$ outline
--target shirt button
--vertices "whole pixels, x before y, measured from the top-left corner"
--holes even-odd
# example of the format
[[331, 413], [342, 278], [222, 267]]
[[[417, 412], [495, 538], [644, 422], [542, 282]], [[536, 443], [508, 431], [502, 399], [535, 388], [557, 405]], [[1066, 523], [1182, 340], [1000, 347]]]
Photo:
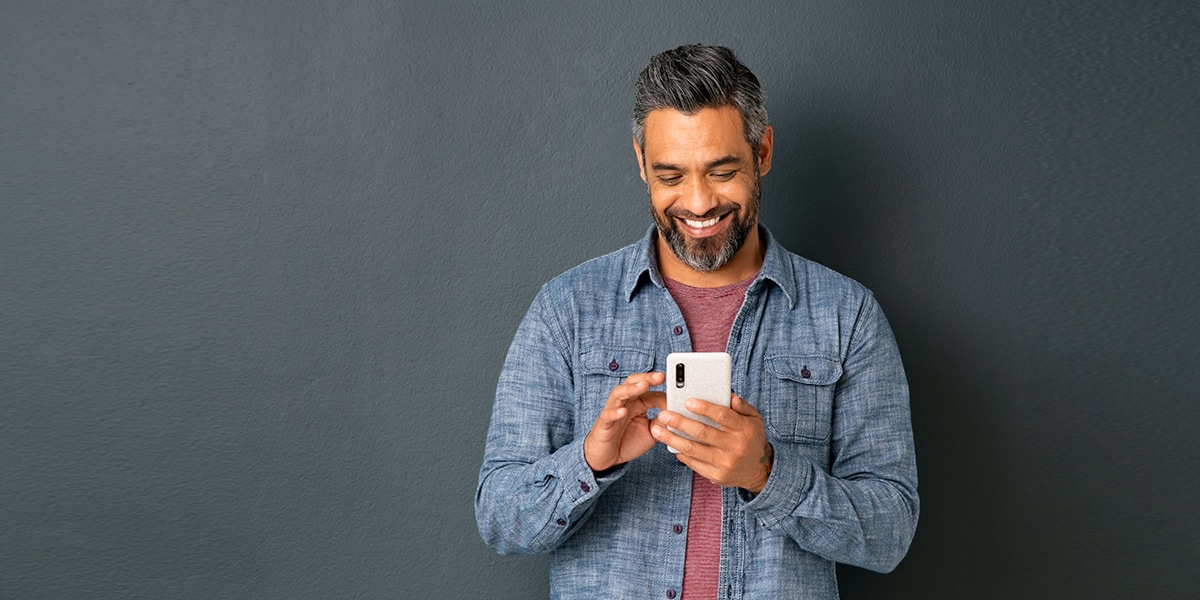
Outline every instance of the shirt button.
[[811, 377], [811, 372], [810, 370], [806, 368], [802, 368], [801, 373], [800, 371], [801, 377], [806, 379]]
[[563, 526], [567, 525], [567, 521], [565, 519], [559, 518], [556, 522], [558, 526]]
[[614, 360], [609, 363], [608, 367], [610, 371], [617, 371], [619, 368], [619, 364]]
[[682, 534], [684, 530], [683, 526], [680, 524], [675, 524], [672, 529], [675, 534]]
[[683, 327], [676, 325], [673, 329], [673, 331], [674, 335], [681, 335], [683, 332]]
[[585, 493], [591, 492], [590, 491], [590, 486], [585, 482], [581, 482], [580, 489]]
[[668, 600], [672, 600], [676, 598], [676, 594], [675, 590], [667, 590], [666, 593], [666, 598], [668, 598]]

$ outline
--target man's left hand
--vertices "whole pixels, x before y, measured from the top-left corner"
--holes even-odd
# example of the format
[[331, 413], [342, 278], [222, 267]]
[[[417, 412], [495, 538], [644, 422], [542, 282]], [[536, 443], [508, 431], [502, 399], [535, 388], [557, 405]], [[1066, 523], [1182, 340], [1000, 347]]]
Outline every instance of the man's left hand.
[[[677, 458], [695, 472], [714, 483], [728, 487], [739, 487], [757, 494], [765, 486], [772, 468], [773, 450], [766, 438], [763, 420], [756, 408], [733, 393], [730, 408], [697, 399], [687, 400], [687, 410], [710, 419], [720, 427], [714, 427], [666, 410], [660, 411], [650, 431], [656, 439], [679, 451]], [[668, 425], [694, 438], [690, 440], [668, 430]]]

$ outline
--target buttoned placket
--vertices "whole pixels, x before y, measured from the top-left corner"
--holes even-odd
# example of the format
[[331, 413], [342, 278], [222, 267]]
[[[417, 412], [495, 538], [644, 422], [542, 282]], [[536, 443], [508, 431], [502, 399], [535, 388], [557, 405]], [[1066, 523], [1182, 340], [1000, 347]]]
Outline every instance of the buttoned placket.
[[[683, 560], [686, 553], [687, 526], [685, 525], [690, 511], [692, 478], [690, 469], [679, 463], [680, 469], [676, 481], [679, 491], [673, 498], [673, 505], [668, 517], [667, 530], [670, 536], [677, 539], [677, 544], [679, 571], [671, 573], [664, 573], [668, 578], [662, 597], [670, 599], [678, 598], [682, 594], [683, 572]], [[657, 314], [666, 316], [663, 326], [671, 333], [663, 338], [666, 343], [666, 351], [660, 358], [664, 373], [667, 368], [665, 362], [666, 356], [672, 352], [689, 352], [693, 350], [681, 311], [665, 286], [657, 286], [657, 291], [661, 296], [663, 307]]]
[[[746, 559], [746, 532], [744, 524], [742, 503], [735, 488], [722, 488], [722, 524], [720, 570], [718, 593], [721, 600], [740, 600], [742, 591], [740, 579], [731, 575], [735, 573], [741, 573]], [[735, 366], [744, 365], [743, 369], [734, 369], [731, 379], [734, 392], [745, 390], [748, 377], [749, 360], [745, 354], [754, 344], [753, 335], [762, 319], [762, 308], [765, 304], [759, 296], [765, 285], [760, 274], [758, 279], [748, 287], [743, 303], [731, 328], [726, 350]], [[758, 401], [744, 398], [747, 402]], [[743, 339], [746, 335], [751, 339]]]

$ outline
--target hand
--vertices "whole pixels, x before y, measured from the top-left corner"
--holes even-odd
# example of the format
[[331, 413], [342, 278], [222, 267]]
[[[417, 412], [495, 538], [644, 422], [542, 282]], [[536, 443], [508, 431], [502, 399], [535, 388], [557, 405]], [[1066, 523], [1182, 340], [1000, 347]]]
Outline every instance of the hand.
[[[651, 431], [654, 438], [679, 451], [677, 458], [694, 471], [714, 483], [728, 487], [739, 487], [757, 494], [766, 484], [772, 468], [773, 450], [766, 438], [763, 420], [760, 413], [750, 404], [733, 393], [730, 408], [697, 399], [689, 399], [685, 407], [695, 414], [706, 417], [717, 423], [719, 427], [713, 427], [682, 415], [664, 410], [657, 417]], [[668, 430], [668, 425], [694, 438], [690, 440]]]
[[646, 415], [647, 410], [654, 407], [661, 408], [665, 406], [665, 394], [661, 392], [650, 392], [648, 388], [664, 383], [665, 374], [661, 372], [633, 373], [610, 392], [607, 402], [584, 441], [584, 458], [593, 471], [602, 471], [637, 458], [650, 450], [656, 442], [650, 433], [649, 419]]

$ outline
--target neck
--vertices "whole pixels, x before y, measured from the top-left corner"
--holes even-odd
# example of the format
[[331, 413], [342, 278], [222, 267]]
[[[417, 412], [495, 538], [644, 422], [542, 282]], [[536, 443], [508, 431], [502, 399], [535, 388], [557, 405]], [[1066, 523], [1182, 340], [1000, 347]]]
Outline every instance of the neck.
[[753, 275], [761, 269], [766, 248], [759, 235], [757, 223], [751, 230], [742, 246], [731, 260], [717, 269], [706, 272], [697, 271], [680, 260], [662, 237], [656, 234], [655, 239], [658, 267], [662, 276], [692, 287], [707, 288], [720, 287], [740, 282]]

